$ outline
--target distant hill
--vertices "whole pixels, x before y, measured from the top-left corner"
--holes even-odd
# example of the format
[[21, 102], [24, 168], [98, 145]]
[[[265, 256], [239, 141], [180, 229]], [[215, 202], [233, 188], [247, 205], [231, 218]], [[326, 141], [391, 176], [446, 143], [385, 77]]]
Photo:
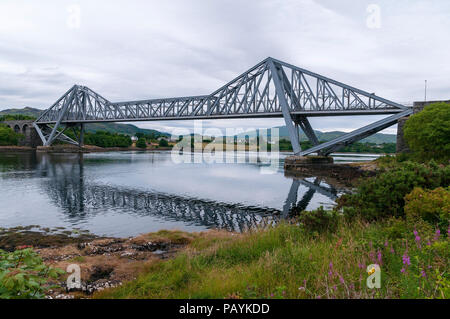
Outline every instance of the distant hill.
[[[86, 131], [90, 132], [103, 131], [107, 131], [113, 133], [118, 133], [130, 135], [135, 135], [136, 133], [151, 134], [156, 134], [161, 135], [170, 136], [170, 134], [164, 132], [160, 132], [156, 130], [148, 129], [143, 129], [131, 124], [111, 123], [92, 123], [86, 125]], [[0, 111], [0, 116], [5, 115], [22, 115], [31, 116], [36, 118], [44, 111], [39, 109], [28, 107], [21, 109], [8, 109]]]
[[[389, 134], [377, 133], [362, 140], [360, 142], [377, 143], [375, 144], [392, 143], [396, 143], [397, 136], [394, 134]], [[338, 137], [346, 133], [339, 131], [323, 132], [319, 131], [315, 131], [317, 136], [320, 141], [328, 141]], [[278, 127], [274, 127], [279, 129], [279, 134], [280, 138], [289, 138], [288, 130], [287, 130], [286, 126], [280, 126]], [[241, 138], [247, 135], [250, 137], [257, 137], [257, 131], [253, 131], [243, 134], [239, 134], [238, 137]], [[300, 141], [306, 141], [307, 139], [306, 135], [300, 130]]]
[[33, 117], [37, 118], [43, 111], [39, 109], [28, 107], [24, 107], [26, 108], [18, 109], [8, 109], [0, 111], [0, 115], [24, 115]]

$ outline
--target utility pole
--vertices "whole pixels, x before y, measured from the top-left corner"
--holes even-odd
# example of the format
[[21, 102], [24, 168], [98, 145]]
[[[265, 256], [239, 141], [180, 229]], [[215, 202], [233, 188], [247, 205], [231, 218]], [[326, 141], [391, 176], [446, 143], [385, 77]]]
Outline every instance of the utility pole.
[[425, 103], [427, 100], [427, 80], [425, 80]]

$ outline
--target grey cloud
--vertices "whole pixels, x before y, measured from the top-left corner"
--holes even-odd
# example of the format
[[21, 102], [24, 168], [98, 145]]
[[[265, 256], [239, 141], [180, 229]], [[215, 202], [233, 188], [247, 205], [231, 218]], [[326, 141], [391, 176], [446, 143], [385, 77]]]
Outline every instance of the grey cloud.
[[[446, 39], [450, 28], [450, 3], [444, 0], [426, 1], [375, 1], [381, 7], [382, 26], [379, 30], [366, 27], [367, 5], [374, 1], [326, 0], [231, 0], [203, 1], [199, 0], [145, 1], [136, 0], [126, 1], [47, 1], [5, 0], [0, 3], [0, 109], [28, 106], [47, 108], [74, 83], [86, 85], [112, 101], [205, 94], [210, 93], [269, 55], [399, 102], [409, 102], [423, 98], [423, 81], [428, 78], [430, 99], [450, 98], [450, 80], [447, 75], [450, 70], [447, 60], [450, 44]], [[337, 117], [311, 120], [316, 128], [323, 130], [343, 129], [350, 130], [376, 119], [368, 117], [359, 117], [351, 119]], [[279, 118], [249, 121], [227, 120], [205, 121], [204, 125], [222, 127], [241, 125], [245, 127], [270, 127], [284, 124]], [[81, 11], [80, 29], [70, 29], [66, 23], [69, 17], [68, 6], [78, 3]], [[188, 122], [158, 122], [136, 123], [140, 126], [164, 129], [174, 127], [193, 126]]]

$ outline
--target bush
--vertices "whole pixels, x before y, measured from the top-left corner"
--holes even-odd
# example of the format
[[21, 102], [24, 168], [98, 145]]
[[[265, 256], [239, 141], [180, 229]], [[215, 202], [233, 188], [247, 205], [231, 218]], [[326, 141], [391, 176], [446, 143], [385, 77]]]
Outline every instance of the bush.
[[441, 187], [431, 190], [424, 190], [421, 188], [416, 188], [409, 194], [405, 198], [406, 203], [404, 208], [406, 217], [408, 221], [414, 222], [419, 219], [423, 219], [433, 225], [437, 225], [442, 233], [446, 232], [449, 226], [450, 214], [450, 188], [445, 189]]
[[317, 209], [312, 211], [303, 211], [299, 217], [299, 221], [303, 227], [309, 231], [314, 232], [321, 232], [325, 231], [334, 232], [338, 226], [339, 220], [339, 215], [336, 211], [332, 210], [325, 210], [322, 206]]
[[162, 147], [168, 147], [169, 145], [167, 140], [163, 138], [162, 137], [159, 141], [159, 146]]
[[0, 299], [36, 298], [43, 298], [44, 294], [47, 289], [46, 285], [48, 279], [57, 277], [64, 272], [59, 269], [46, 266], [39, 255], [30, 248], [7, 252], [0, 250]]
[[433, 162], [426, 164], [422, 164], [408, 161], [396, 164], [389, 168], [382, 170], [376, 177], [361, 180], [354, 194], [347, 194], [342, 196], [337, 200], [338, 204], [338, 208], [344, 208], [344, 213], [347, 207], [353, 207], [353, 213], [359, 214], [368, 220], [387, 217], [389, 216], [404, 217], [405, 196], [411, 192], [416, 187], [421, 187], [425, 189], [433, 189], [439, 187], [448, 187], [450, 180], [450, 166], [442, 167]]
[[136, 143], [136, 146], [139, 148], [145, 149], [147, 146], [146, 141], [145, 139], [141, 137], [141, 139], [140, 137]]
[[17, 133], [12, 129], [5, 125], [0, 124], [0, 146], [18, 145], [19, 140], [23, 137], [23, 135]]
[[127, 147], [131, 146], [132, 142], [130, 136], [122, 134], [112, 133], [104, 131], [97, 131], [94, 133], [89, 132], [85, 134], [85, 144], [91, 145], [95, 145], [101, 147]]
[[405, 139], [413, 153], [418, 159], [424, 161], [432, 158], [441, 162], [448, 162], [450, 158], [450, 104], [442, 103], [435, 103], [427, 106], [420, 112], [411, 116], [406, 122], [404, 128], [404, 135]]

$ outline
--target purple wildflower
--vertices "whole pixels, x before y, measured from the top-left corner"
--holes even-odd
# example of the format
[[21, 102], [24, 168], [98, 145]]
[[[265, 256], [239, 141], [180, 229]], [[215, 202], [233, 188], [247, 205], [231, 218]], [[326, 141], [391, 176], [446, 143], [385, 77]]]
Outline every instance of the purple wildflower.
[[387, 239], [384, 244], [385, 247], [389, 247], [387, 246], [389, 245]]
[[339, 278], [339, 279], [341, 283], [342, 284], [346, 283], [345, 282], [342, 276]]
[[440, 236], [440, 229], [436, 229], [435, 235], [434, 238], [435, 241], [439, 240]]
[[403, 263], [404, 265], [409, 266], [410, 264], [410, 257], [405, 253], [402, 257]]
[[402, 268], [401, 271], [401, 273], [405, 273], [406, 269], [405, 271], [405, 268]]
[[425, 271], [423, 269], [421, 272], [421, 276], [426, 278], [427, 276]]
[[380, 265], [381, 263], [382, 265], [382, 254], [380, 250], [379, 249], [377, 255], [377, 259]]

